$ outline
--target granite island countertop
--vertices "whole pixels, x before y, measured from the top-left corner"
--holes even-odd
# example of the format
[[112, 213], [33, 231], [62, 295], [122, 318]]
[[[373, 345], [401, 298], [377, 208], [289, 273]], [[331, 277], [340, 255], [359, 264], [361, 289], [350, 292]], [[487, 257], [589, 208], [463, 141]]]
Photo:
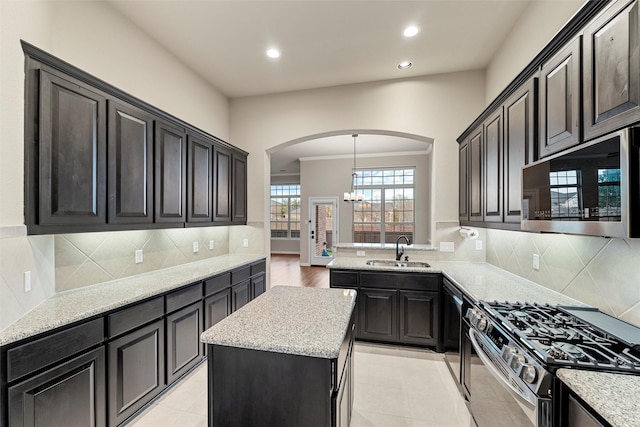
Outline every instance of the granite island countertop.
[[223, 255], [204, 260], [98, 284], [56, 294], [39, 305], [0, 332], [0, 345], [8, 344], [116, 309], [178, 288], [255, 261], [265, 258], [265, 255]]
[[356, 292], [352, 290], [276, 286], [270, 290], [219, 322], [201, 334], [201, 342], [209, 344], [329, 359], [337, 358], [346, 333], [355, 304]]
[[614, 427], [640, 427], [640, 401], [638, 397], [640, 393], [640, 375], [629, 375], [574, 369], [559, 369], [556, 373], [560, 379], [608, 422]]
[[437, 273], [441, 273], [467, 294], [474, 301], [524, 301], [533, 303], [574, 306], [586, 306], [583, 303], [516, 275], [485, 262], [446, 261], [426, 260], [431, 267], [399, 267], [373, 266], [365, 264], [368, 258], [362, 257], [337, 257], [327, 267], [334, 269], [347, 269], [365, 271], [379, 271]]

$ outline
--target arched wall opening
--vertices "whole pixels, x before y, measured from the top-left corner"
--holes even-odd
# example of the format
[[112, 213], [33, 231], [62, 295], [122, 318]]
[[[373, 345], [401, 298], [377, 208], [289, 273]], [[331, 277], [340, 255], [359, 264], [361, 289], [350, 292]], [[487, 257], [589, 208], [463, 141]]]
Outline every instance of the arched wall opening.
[[[358, 168], [376, 168], [415, 167], [415, 242], [421, 244], [431, 244], [434, 227], [433, 154], [434, 138], [423, 135], [383, 129], [359, 129], [353, 128], [318, 133], [297, 138], [278, 144], [266, 150], [265, 177], [268, 188], [272, 175], [277, 175], [279, 171], [271, 171], [271, 157], [279, 155], [284, 150], [291, 150], [294, 146], [311, 148], [315, 156], [304, 157], [300, 160], [299, 179], [301, 186], [300, 238], [298, 248], [302, 265], [309, 265], [309, 226], [310, 214], [308, 201], [310, 197], [333, 197], [338, 198], [337, 212], [339, 233], [333, 243], [352, 243], [353, 205], [342, 201], [342, 194], [350, 188], [353, 163], [353, 155], [352, 134], [358, 134], [357, 164]], [[265, 240], [267, 252], [293, 253], [294, 243], [275, 239], [272, 246], [270, 230], [270, 217], [271, 213], [270, 192], [265, 191]], [[300, 147], [295, 153], [309, 152]], [[295, 183], [295, 177], [290, 177], [290, 183]], [[342, 146], [338, 149], [336, 144], [338, 140]], [[285, 177], [278, 182], [288, 182]], [[318, 155], [320, 149], [325, 155]], [[367, 138], [371, 146], [367, 147]], [[317, 145], [312, 148], [309, 144]]]

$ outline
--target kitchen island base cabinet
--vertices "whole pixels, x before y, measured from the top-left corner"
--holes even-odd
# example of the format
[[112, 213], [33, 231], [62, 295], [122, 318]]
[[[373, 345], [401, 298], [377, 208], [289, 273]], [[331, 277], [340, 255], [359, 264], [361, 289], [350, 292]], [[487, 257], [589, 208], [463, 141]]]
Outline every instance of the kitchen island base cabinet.
[[252, 426], [285, 426], [326, 427], [332, 425], [329, 415], [331, 411], [331, 380], [332, 360], [296, 355], [230, 347], [210, 345], [208, 364], [209, 386], [209, 426], [239, 427]]
[[101, 347], [85, 354], [9, 388], [8, 392], [9, 416], [9, 426], [14, 427], [44, 427], [75, 426], [82, 427], [87, 426], [106, 427], [105, 388], [105, 359], [104, 348]]

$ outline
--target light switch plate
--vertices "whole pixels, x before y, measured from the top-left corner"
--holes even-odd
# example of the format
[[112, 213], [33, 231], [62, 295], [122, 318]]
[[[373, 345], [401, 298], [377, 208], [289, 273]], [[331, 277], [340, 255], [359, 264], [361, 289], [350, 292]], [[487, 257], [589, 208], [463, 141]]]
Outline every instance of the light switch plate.
[[533, 258], [532, 267], [534, 270], [539, 270], [540, 266], [540, 261], [539, 254], [533, 254]]
[[199, 251], [199, 243], [198, 241], [194, 241], [192, 247], [193, 245], [193, 253], [198, 253]]
[[141, 249], [139, 249], [135, 251], [135, 263], [138, 264], [143, 262], [143, 250]]
[[214, 240], [209, 240], [209, 250], [214, 250]]
[[243, 247], [249, 247], [249, 239], [245, 238], [244, 240], [243, 238]]
[[356, 256], [360, 257], [364, 257], [365, 255], [365, 251], [361, 250], [359, 250], [356, 252]]
[[28, 271], [24, 272], [24, 292], [27, 293], [31, 291], [31, 271]]
[[455, 248], [454, 242], [440, 242], [440, 252], [454, 252]]
[[483, 248], [483, 244], [482, 240], [476, 240], [475, 243], [475, 249], [479, 251], [481, 251]]

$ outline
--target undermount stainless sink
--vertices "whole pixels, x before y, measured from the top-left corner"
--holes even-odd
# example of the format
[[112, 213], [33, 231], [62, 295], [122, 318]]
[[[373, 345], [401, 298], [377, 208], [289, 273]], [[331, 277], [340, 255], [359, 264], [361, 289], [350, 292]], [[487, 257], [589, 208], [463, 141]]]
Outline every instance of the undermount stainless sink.
[[415, 261], [406, 261], [384, 260], [370, 260], [366, 261], [366, 265], [377, 266], [395, 267], [410, 268], [427, 268], [431, 265], [425, 262]]

